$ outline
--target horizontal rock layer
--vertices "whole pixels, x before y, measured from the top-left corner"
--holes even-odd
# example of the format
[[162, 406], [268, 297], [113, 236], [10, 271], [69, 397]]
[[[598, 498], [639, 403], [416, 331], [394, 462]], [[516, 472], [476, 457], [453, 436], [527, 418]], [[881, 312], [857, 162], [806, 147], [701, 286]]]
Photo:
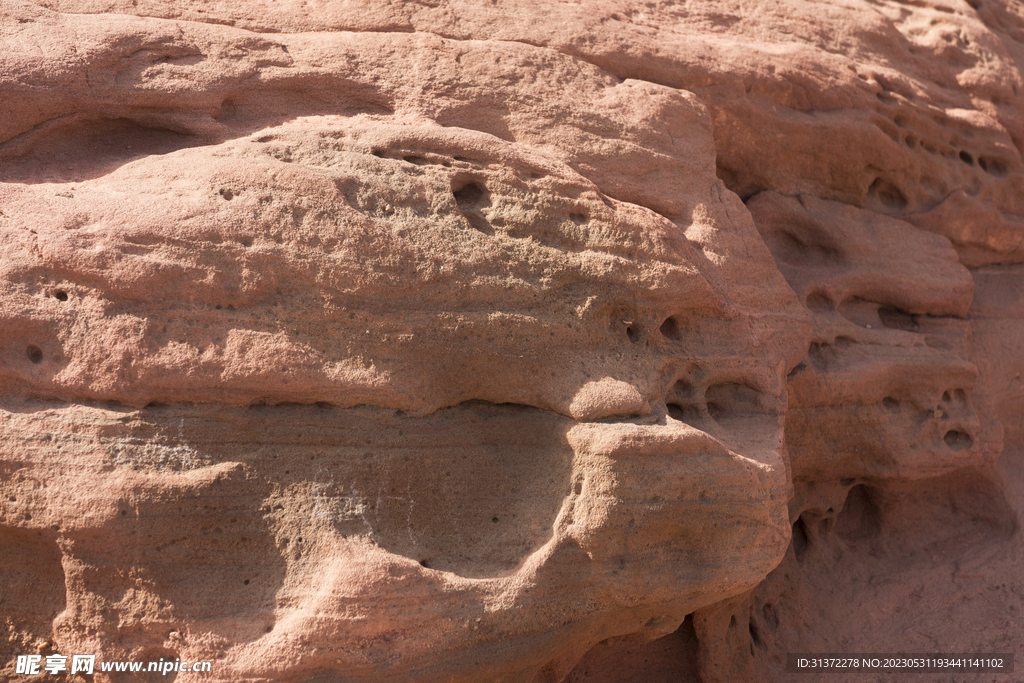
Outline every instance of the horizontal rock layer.
[[[977, 650], [1018, 637], [1005, 615], [1020, 605], [1019, 517], [1022, 506], [1019, 265], [1024, 259], [1024, 15], [1016, 4], [993, 0], [780, 5], [589, 3], [166, 2], [162, 0], [8, 1], [0, 9], [0, 553], [0, 673], [11, 678], [17, 655], [94, 653], [104, 660], [212, 659], [211, 674], [177, 673], [177, 681], [467, 681], [780, 680], [786, 651]], [[919, 624], [896, 619], [912, 599]], [[960, 604], [943, 616], [925, 606]], [[859, 618], [835, 621], [852, 604]]]

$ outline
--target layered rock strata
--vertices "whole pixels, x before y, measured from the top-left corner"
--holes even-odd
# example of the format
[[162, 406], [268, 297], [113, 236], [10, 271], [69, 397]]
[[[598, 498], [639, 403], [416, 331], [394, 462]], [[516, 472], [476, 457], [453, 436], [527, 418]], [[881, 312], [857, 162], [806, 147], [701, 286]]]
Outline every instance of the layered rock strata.
[[[1021, 604], [1019, 515], [1022, 509], [1019, 265], [1024, 259], [1023, 13], [1013, 2], [709, 4], [309, 3], [13, 0], [0, 6], [0, 553], [0, 673], [12, 678], [17, 655], [96, 653], [101, 660], [213, 660], [211, 674], [177, 673], [177, 681], [473, 681], [782, 680], [787, 652], [898, 649], [1011, 652], [1021, 633], [1006, 617]], [[834, 619], [849, 604], [861, 618]], [[946, 622], [974, 625], [964, 636]]]

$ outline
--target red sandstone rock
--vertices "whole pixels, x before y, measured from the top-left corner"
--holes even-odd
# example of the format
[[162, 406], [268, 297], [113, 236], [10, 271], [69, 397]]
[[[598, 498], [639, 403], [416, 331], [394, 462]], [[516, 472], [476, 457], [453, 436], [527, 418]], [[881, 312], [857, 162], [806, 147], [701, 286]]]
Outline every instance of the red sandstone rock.
[[95, 653], [105, 660], [214, 659], [211, 675], [178, 674], [177, 680], [529, 681], [782, 680], [787, 651], [1015, 651], [1019, 650], [1021, 469], [1020, 264], [1024, 259], [1023, 13], [1014, 2], [705, 4], [567, 3], [8, 1], [0, 5], [0, 553], [0, 675], [12, 677], [16, 654]]

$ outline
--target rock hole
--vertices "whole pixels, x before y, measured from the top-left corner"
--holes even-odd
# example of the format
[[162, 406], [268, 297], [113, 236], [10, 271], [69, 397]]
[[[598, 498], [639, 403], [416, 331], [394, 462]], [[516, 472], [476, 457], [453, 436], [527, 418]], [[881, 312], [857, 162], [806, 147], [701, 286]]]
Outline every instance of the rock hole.
[[965, 151], [960, 151], [959, 156], [960, 160], [969, 165], [973, 165], [974, 161], [973, 157]]
[[795, 556], [799, 562], [804, 557], [809, 546], [809, 536], [806, 524], [801, 516], [794, 523], [792, 529], [792, 540]]
[[274, 627], [269, 625], [265, 627], [264, 631], [265, 633], [269, 633], [272, 632], [273, 628]]
[[835, 533], [840, 537], [849, 542], [857, 542], [869, 539], [878, 535], [881, 531], [881, 512], [874, 500], [871, 492], [866, 485], [861, 484], [851, 488], [842, 509], [833, 526]]
[[234, 193], [229, 189], [224, 188], [219, 191], [219, 195], [224, 199], [229, 201], [233, 199]]
[[949, 448], [955, 451], [960, 451], [968, 449], [973, 446], [973, 439], [968, 433], [957, 430], [950, 430], [944, 435], [943, 439]]
[[579, 225], [586, 223], [588, 219], [586, 215], [582, 213], [570, 213], [569, 217], [571, 221]]
[[823, 263], [834, 263], [843, 261], [842, 253], [836, 244], [827, 237], [819, 235], [807, 235], [799, 236], [790, 231], [781, 230], [773, 237], [772, 253], [785, 262], [800, 265], [809, 265]]
[[491, 523], [497, 523], [499, 522], [499, 518], [497, 517], [493, 517], [491, 521], [493, 522]]
[[429, 562], [427, 559], [423, 559], [419, 561], [420, 565], [425, 568], [430, 568]]
[[942, 401], [946, 402], [950, 401], [951, 396], [950, 395], [949, 391], [948, 390], [943, 392], [942, 397]]
[[745, 417], [758, 413], [761, 409], [760, 392], [747, 385], [739, 383], [723, 383], [709, 386], [705, 393], [707, 409], [710, 416], [717, 421], [735, 417]]
[[574, 487], [574, 492], [577, 496], [581, 495], [583, 486], [582, 487], [582, 482], [577, 482]]
[[703, 416], [699, 407], [695, 405], [683, 405], [675, 403], [669, 403], [667, 406], [669, 416], [678, 421], [686, 423], [692, 426], [697, 426], [703, 422]]
[[660, 332], [665, 337], [674, 340], [680, 340], [682, 335], [679, 324], [676, 317], [672, 316], [665, 320], [660, 327]]
[[760, 632], [756, 625], [755, 625], [752, 620], [749, 624], [749, 631], [752, 643], [756, 646], [763, 649], [765, 648], [761, 637]]
[[732, 615], [730, 619], [729, 628], [732, 629], [736, 627], [737, 625], [737, 621], [735, 615]]
[[53, 295], [56, 299], [63, 302], [68, 300], [69, 296], [67, 292], [63, 290], [56, 290]]
[[778, 628], [780, 621], [776, 610], [771, 603], [765, 603], [763, 606], [762, 611], [765, 621], [773, 630]]
[[[839, 303], [838, 310], [841, 315], [851, 322], [861, 327], [875, 329], [884, 326], [879, 315], [879, 307], [878, 303], [854, 297]], [[837, 338], [835, 346], [840, 345]]]
[[453, 187], [453, 194], [460, 211], [474, 229], [487, 234], [493, 234], [493, 230], [481, 211], [490, 206], [489, 195], [484, 186], [474, 181], [470, 181], [459, 187]]
[[123, 516], [125, 516], [127, 515], [127, 511], [125, 510], [121, 510], [120, 514]]
[[1007, 173], [1007, 164], [1003, 159], [992, 157], [983, 157], [979, 156], [977, 161], [979, 166], [985, 171], [991, 175], [999, 177], [1005, 176]]
[[403, 156], [403, 161], [413, 164], [418, 165], [423, 165], [429, 163], [427, 160], [422, 157], [413, 155]]
[[810, 310], [818, 312], [825, 312], [835, 309], [834, 303], [828, 295], [820, 291], [814, 291], [807, 295], [806, 305]]
[[384, 158], [384, 155], [385, 156], [383, 151], [379, 149], [372, 149], [371, 152], [372, 155], [378, 158]]
[[917, 331], [918, 327], [917, 316], [897, 308], [893, 307], [882, 307], [878, 309], [878, 316], [883, 325], [888, 328], [906, 331]]
[[954, 397], [960, 401], [966, 402], [967, 398], [966, 392], [962, 389], [954, 389]]
[[892, 397], [888, 396], [882, 399], [882, 404], [885, 409], [891, 411], [896, 411], [899, 407], [899, 402]]
[[34, 364], [39, 364], [43, 359], [43, 352], [41, 348], [33, 344], [31, 344], [26, 347], [26, 354], [29, 360]]
[[907, 205], [907, 201], [905, 197], [898, 187], [878, 177], [871, 184], [868, 189], [868, 198], [877, 205], [883, 208], [891, 210], [901, 210], [905, 209]]
[[474, 182], [470, 182], [457, 190], [452, 190], [460, 209], [464, 210], [473, 208], [479, 205], [485, 193], [484, 187]]
[[631, 343], [636, 343], [640, 341], [640, 336], [638, 332], [631, 326], [626, 327], [626, 335]]
[[243, 581], [244, 586], [245, 585], [249, 585], [251, 580], [247, 579]]
[[904, 140], [905, 145], [910, 149], [914, 149], [917, 144], [917, 140], [915, 136], [911, 135], [907, 135]]
[[[672, 419], [683, 422], [699, 429], [706, 429], [710, 427], [708, 417], [708, 413], [704, 396], [704, 390], [684, 379], [680, 379], [673, 386], [666, 396], [665, 400], [668, 414]], [[704, 374], [697, 368], [692, 368], [688, 373], [691, 380], [700, 381], [699, 375]]]
[[855, 480], [854, 478], [845, 477], [840, 479], [840, 482], [841, 486], [849, 486], [853, 484]]
[[806, 362], [801, 362], [796, 366], [788, 373], [787, 378], [791, 379], [807, 368]]

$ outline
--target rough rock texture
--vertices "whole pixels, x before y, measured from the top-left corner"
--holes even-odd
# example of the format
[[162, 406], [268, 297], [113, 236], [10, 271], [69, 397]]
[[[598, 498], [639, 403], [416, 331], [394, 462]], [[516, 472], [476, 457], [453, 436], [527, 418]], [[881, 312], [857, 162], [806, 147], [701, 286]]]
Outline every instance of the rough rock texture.
[[[96, 653], [100, 660], [213, 659], [212, 672], [156, 678], [184, 681], [782, 681], [786, 652], [1021, 652], [1024, 484], [1024, 7], [1011, 0], [809, 3], [572, 3], [319, 1], [5, 0], [0, 8], [0, 554], [0, 677], [14, 678], [15, 655]], [[97, 672], [94, 681], [142, 680]]]

